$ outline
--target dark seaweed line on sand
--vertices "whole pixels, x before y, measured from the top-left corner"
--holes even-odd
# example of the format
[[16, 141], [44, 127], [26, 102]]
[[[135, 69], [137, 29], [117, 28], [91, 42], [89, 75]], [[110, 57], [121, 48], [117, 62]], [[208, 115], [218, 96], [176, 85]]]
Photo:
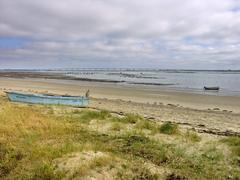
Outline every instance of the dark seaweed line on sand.
[[95, 79], [83, 78], [79, 78], [71, 77], [69, 78], [64, 78], [62, 79], [69, 80], [76, 80], [81, 81], [96, 82], [100, 82], [115, 83], [123, 83], [127, 81], [110, 80], [104, 79]]
[[128, 82], [128, 84], [132, 84], [141, 85], [151, 85], [164, 86], [176, 85], [177, 84], [169, 83], [148, 83], [134, 82]]
[[133, 74], [119, 73], [108, 73], [108, 75], [116, 75], [121, 77], [130, 78], [134, 78], [149, 79], [158, 79], [158, 77], [146, 76]]
[[[199, 125], [195, 125], [190, 123], [183, 122], [167, 121], [161, 120], [157, 118], [150, 116], [145, 116], [143, 117], [149, 120], [154, 122], [158, 121], [163, 123], [168, 122], [180, 125], [184, 125], [190, 127], [190, 129], [199, 133], [203, 133], [216, 135], [223, 136], [236, 136], [240, 137], [240, 132], [238, 132], [230, 130], [222, 130], [214, 128], [209, 128], [204, 125], [200, 124]], [[126, 113], [115, 111], [110, 111], [111, 113], [116, 114], [122, 116], [126, 116]], [[90, 108], [90, 109], [101, 110], [102, 110], [101, 108], [91, 107]]]

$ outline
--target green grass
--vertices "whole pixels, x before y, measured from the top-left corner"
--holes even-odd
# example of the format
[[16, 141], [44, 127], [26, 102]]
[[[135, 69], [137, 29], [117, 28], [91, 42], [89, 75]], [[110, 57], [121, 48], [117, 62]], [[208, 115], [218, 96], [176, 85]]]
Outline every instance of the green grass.
[[[239, 138], [234, 137], [225, 139], [220, 142], [203, 144], [201, 149], [196, 142], [202, 143], [201, 139], [196, 132], [188, 132], [181, 136], [191, 141], [182, 141], [176, 134], [181, 134], [180, 128], [175, 124], [169, 123], [165, 123], [160, 126], [157, 123], [149, 121], [138, 115], [134, 114], [128, 114], [124, 117], [119, 117], [111, 115], [108, 111], [94, 111], [86, 110], [62, 111], [59, 115], [57, 111], [51, 112], [59, 106], [53, 108], [46, 106], [32, 106], [9, 103], [5, 102], [3, 108], [0, 112], [0, 179], [60, 179], [65, 177], [69, 173], [58, 168], [58, 159], [65, 159], [73, 153], [81, 153], [85, 151], [101, 152], [108, 155], [107, 157], [94, 158], [90, 163], [83, 167], [76, 168], [72, 176], [75, 177], [90, 175], [93, 171], [100, 172], [109, 172], [114, 169], [116, 179], [152, 179], [172, 177], [185, 177], [189, 179], [223, 179], [230, 176], [236, 179], [240, 177], [238, 172], [239, 166], [236, 162], [236, 157], [239, 156]], [[223, 150], [216, 147], [222, 143], [226, 143], [234, 154], [230, 156], [223, 153]], [[109, 131], [100, 131], [105, 124], [111, 124]], [[145, 133], [144, 129], [158, 134], [159, 138], [155, 138], [151, 133]], [[167, 169], [168, 174], [159, 174], [162, 170], [162, 168]], [[90, 128], [97, 123], [99, 131]], [[155, 171], [147, 166], [146, 163], [156, 167]], [[58, 107], [64, 109], [69, 107]], [[164, 138], [168, 136], [171, 140]], [[127, 129], [128, 126], [133, 129]]]
[[223, 142], [230, 146], [231, 149], [233, 154], [236, 156], [238, 156], [240, 159], [240, 137], [229, 137], [222, 140], [222, 142]]
[[120, 124], [122, 123], [117, 122], [113, 122], [115, 123], [112, 123], [111, 130], [115, 131], [119, 131], [124, 127]]
[[206, 177], [215, 177], [215, 178], [223, 176], [226, 171], [227, 167], [223, 164], [223, 156], [222, 152], [215, 148], [210, 147], [206, 147], [201, 153], [197, 152], [187, 154], [186, 149], [188, 147], [183, 147], [179, 144], [162, 142], [152, 140], [145, 136], [140, 134], [138, 135], [134, 134], [127, 134], [119, 137], [114, 141], [114, 145], [111, 146], [111, 151], [119, 151], [124, 154], [128, 154], [132, 157], [136, 157], [141, 158], [152, 163], [161, 167], [167, 167], [175, 169], [177, 173], [187, 177], [197, 178], [199, 176]]
[[22, 160], [24, 156], [23, 152], [22, 152], [18, 150], [14, 150], [16, 149], [7, 146], [3, 144], [0, 144], [0, 178], [5, 176], [6, 175], [11, 172], [11, 170], [16, 168], [19, 161], [21, 161], [21, 158]]
[[121, 122], [126, 123], [134, 124], [138, 122], [139, 121], [143, 120], [144, 119], [140, 116], [136, 114], [126, 114], [125, 117], [121, 118]]
[[81, 110], [79, 111], [80, 110], [76, 110], [72, 112], [70, 112], [65, 115], [67, 119], [69, 119], [71, 121], [81, 121], [81, 123], [86, 123], [86, 124], [90, 122], [90, 121], [95, 119], [100, 120], [102, 120], [107, 119], [112, 117], [109, 111], [104, 110], [100, 111]]
[[164, 134], [172, 135], [173, 134], [177, 134], [179, 132], [178, 125], [176, 124], [174, 124], [170, 122], [166, 122], [164, 123], [160, 126], [159, 131]]
[[155, 180], [159, 179], [159, 176], [155, 173], [150, 172], [150, 170], [149, 169], [145, 167], [140, 164], [136, 164], [136, 163], [131, 166], [127, 168], [130, 169], [131, 172], [135, 172], [133, 173], [125, 172], [127, 171], [126, 168], [125, 168], [118, 172], [118, 175], [119, 179], [132, 179], [139, 180], [137, 179], [146, 180]]
[[118, 137], [118, 140], [114, 147], [117, 147], [116, 151], [120, 151], [127, 154], [131, 154], [134, 156], [140, 157], [152, 162], [155, 164], [159, 165], [167, 163], [170, 161], [172, 156], [175, 151], [175, 145], [171, 144], [167, 144], [153, 141], [146, 137], [142, 135], [135, 135], [135, 132], [132, 136], [132, 134], [128, 134], [123, 136]]
[[51, 165], [52, 164], [46, 163], [44, 162], [43, 164], [38, 167], [36, 167], [36, 169], [32, 170], [35, 172], [32, 175], [31, 179], [42, 180], [42, 179], [47, 180], [58, 180], [64, 177], [64, 173], [66, 173], [62, 171], [58, 171], [55, 166]]
[[195, 132], [194, 131], [190, 131], [188, 130], [184, 135], [186, 139], [190, 141], [191, 142], [200, 142], [201, 141], [201, 137]]
[[143, 120], [138, 121], [135, 126], [137, 129], [145, 129], [152, 130], [152, 131], [156, 130], [157, 124], [147, 120], [143, 119]]

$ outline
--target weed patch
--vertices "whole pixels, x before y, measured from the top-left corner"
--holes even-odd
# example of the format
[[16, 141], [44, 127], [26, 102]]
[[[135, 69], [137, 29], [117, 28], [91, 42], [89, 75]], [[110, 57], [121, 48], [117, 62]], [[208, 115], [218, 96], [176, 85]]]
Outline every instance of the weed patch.
[[65, 173], [62, 171], [58, 171], [55, 166], [45, 162], [46, 163], [44, 163], [38, 167], [36, 167], [33, 171], [32, 177], [30, 178], [34, 179], [39, 180], [45, 179], [43, 180], [58, 180], [62, 178], [63, 178]]
[[24, 156], [24, 154], [20, 151], [14, 149], [6, 146], [7, 145], [0, 144], [0, 178], [3, 177], [7, 176], [11, 171], [17, 167], [19, 161], [21, 161]]
[[111, 128], [111, 130], [115, 131], [119, 131], [123, 128], [122, 127], [121, 123], [117, 122], [113, 122]]
[[232, 151], [235, 156], [239, 156], [240, 158], [240, 137], [227, 137], [229, 138], [225, 138], [221, 141], [223, 142], [230, 146], [230, 147]]
[[159, 129], [160, 133], [171, 135], [173, 134], [177, 134], [179, 131], [178, 126], [179, 125], [168, 122], [165, 122], [167, 123], [163, 123], [160, 127]]
[[143, 120], [143, 117], [140, 116], [136, 114], [126, 114], [125, 117], [121, 118], [121, 121], [125, 123], [135, 124], [136, 123], [139, 121]]
[[155, 131], [156, 127], [156, 124], [150, 121], [144, 119], [139, 121], [138, 121], [135, 126], [137, 129], [147, 129], [153, 131]]
[[195, 132], [191, 131], [188, 130], [185, 134], [186, 135], [184, 135], [187, 140], [190, 140], [190, 142], [200, 142], [201, 141], [201, 137]]

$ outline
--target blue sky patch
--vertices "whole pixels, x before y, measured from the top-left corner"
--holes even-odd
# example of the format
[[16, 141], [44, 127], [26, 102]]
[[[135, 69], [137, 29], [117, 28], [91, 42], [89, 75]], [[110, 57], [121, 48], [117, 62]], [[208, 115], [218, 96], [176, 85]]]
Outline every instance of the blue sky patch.
[[30, 39], [25, 38], [15, 37], [0, 37], [0, 48], [19, 48], [23, 46], [30, 41], [28, 40]]
[[239, 6], [232, 8], [231, 11], [234, 12], [240, 12], [240, 6]]

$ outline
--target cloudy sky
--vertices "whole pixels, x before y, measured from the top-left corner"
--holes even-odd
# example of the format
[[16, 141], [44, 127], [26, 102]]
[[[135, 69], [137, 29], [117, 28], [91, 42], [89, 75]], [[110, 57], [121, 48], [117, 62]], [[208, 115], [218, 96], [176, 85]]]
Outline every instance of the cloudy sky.
[[118, 0], [7, 0], [0, 0], [0, 68], [75, 68], [90, 67], [109, 68], [113, 67], [132, 68], [173, 68], [196, 69], [240, 69], [240, 0]]

